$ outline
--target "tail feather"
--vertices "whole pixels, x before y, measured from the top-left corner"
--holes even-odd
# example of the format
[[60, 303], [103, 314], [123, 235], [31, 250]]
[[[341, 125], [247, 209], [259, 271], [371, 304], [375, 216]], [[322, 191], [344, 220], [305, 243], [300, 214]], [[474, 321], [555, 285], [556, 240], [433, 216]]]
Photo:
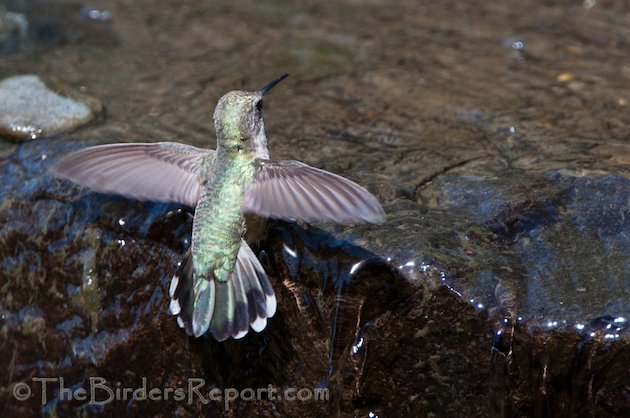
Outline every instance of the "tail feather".
[[234, 269], [227, 281], [221, 282], [215, 279], [208, 280], [197, 276], [194, 271], [190, 248], [186, 253], [177, 274], [173, 277], [169, 290], [171, 301], [169, 307], [171, 314], [178, 316], [177, 321], [180, 327], [185, 329], [188, 334], [198, 337], [208, 331], [220, 342], [230, 337], [237, 339], [247, 335], [250, 326], [258, 333], [266, 327], [267, 319], [273, 316], [276, 310], [276, 299], [268, 278], [258, 259], [246, 242], [242, 240]]
[[203, 279], [195, 281], [194, 288], [195, 299], [194, 304], [192, 322], [193, 336], [198, 337], [205, 333], [209, 326], [213, 317], [217, 295], [215, 290], [216, 284], [216, 280], [208, 280]]
[[243, 286], [247, 300], [246, 303], [248, 307], [248, 314], [252, 321], [254, 321], [259, 317], [266, 317], [266, 306], [265, 302], [266, 298], [262, 288], [258, 274], [252, 263], [248, 263], [246, 258], [244, 257], [238, 259], [235, 270], [236, 275], [243, 278], [241, 282]]
[[235, 325], [235, 299], [232, 280], [231, 278], [224, 282], [220, 282], [216, 281], [217, 299], [218, 302], [215, 310], [213, 313], [209, 329], [214, 337], [217, 341], [222, 341], [228, 338], [233, 332], [233, 328]]
[[192, 335], [192, 322], [188, 319], [192, 316], [193, 308], [193, 267], [191, 249], [189, 248], [185, 254], [183, 259], [180, 264], [178, 271], [171, 281], [169, 291], [171, 298], [169, 309], [172, 315], [178, 315], [178, 325], [186, 330], [189, 335]]
[[237, 276], [241, 278], [247, 298], [250, 325], [256, 332], [260, 332], [266, 327], [267, 319], [271, 317], [275, 314], [276, 299], [272, 288], [268, 278], [262, 266], [249, 246], [243, 241], [239, 255], [237, 265], [235, 271]]
[[[232, 337], [238, 339], [247, 334], [249, 328], [250, 320], [247, 295], [245, 291], [244, 280], [234, 279], [236, 280], [232, 280], [234, 285], [233, 287], [236, 301], [235, 308], [235, 328]], [[234, 275], [238, 278], [239, 274], [237, 270], [239, 263], [237, 263]]]

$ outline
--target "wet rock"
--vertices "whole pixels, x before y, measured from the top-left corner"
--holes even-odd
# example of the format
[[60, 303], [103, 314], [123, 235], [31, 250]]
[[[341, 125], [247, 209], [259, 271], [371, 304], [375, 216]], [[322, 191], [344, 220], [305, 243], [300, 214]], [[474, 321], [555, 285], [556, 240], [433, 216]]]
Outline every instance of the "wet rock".
[[[401, 415], [426, 415], [438, 410], [447, 415], [456, 415], [464, 410], [482, 416], [487, 401], [481, 395], [487, 388], [482, 380], [489, 365], [486, 348], [491, 341], [486, 315], [460, 298], [458, 294], [445, 287], [433, 287], [409, 281], [379, 256], [318, 228], [279, 223], [271, 226], [269, 236], [269, 248], [274, 257], [270, 262], [274, 276], [284, 280], [278, 296], [284, 308], [283, 325], [291, 335], [291, 344], [298, 353], [299, 361], [287, 363], [296, 385], [308, 385], [314, 370], [320, 370], [321, 385], [330, 389], [330, 402], [326, 405], [315, 404], [311, 416], [337, 415], [342, 416], [379, 416], [394, 411]], [[289, 416], [301, 410], [288, 405], [285, 411]]]
[[[627, 322], [630, 312], [627, 270], [630, 257], [630, 226], [628, 222], [630, 181], [625, 177], [601, 171], [575, 170], [552, 170], [541, 175], [527, 174], [519, 170], [494, 170], [480, 167], [461, 173], [452, 173], [439, 179], [425, 195], [435, 206], [455, 212], [462, 211], [474, 221], [475, 229], [470, 227], [460, 231], [463, 250], [469, 257], [468, 268], [446, 281], [466, 299], [487, 309], [500, 325], [496, 331], [492, 369], [496, 374], [491, 386], [496, 416], [512, 416], [538, 410], [550, 415], [570, 412], [579, 415], [597, 415], [604, 412], [623, 415], [629, 406], [623, 369], [629, 355]], [[595, 378], [599, 383], [589, 391], [584, 390]], [[598, 363], [585, 368], [579, 365], [587, 361]], [[599, 369], [606, 363], [606, 373]], [[513, 388], [505, 394], [505, 387]]]
[[61, 96], [47, 88], [40, 78], [34, 75], [23, 75], [8, 78], [0, 81], [0, 133], [18, 139], [36, 139], [41, 137], [50, 136], [59, 132], [73, 130], [90, 122], [101, 109], [100, 104], [93, 99], [87, 104], [65, 97]]
[[[189, 376], [203, 376], [201, 358], [192, 359], [182, 353], [179, 359], [169, 356], [146, 355], [146, 341], [162, 335], [167, 338], [159, 346], [189, 351], [190, 344], [185, 334], [174, 332], [177, 326], [166, 311], [168, 283], [190, 232], [190, 217], [173, 205], [146, 205], [109, 196], [82, 193], [80, 189], [47, 175], [46, 170], [54, 157], [57, 149], [68, 151], [77, 145], [50, 145], [56, 141], [30, 142], [19, 146], [18, 151], [0, 164], [2, 178], [0, 213], [0, 280], [4, 283], [0, 303], [0, 351], [6, 353], [0, 364], [8, 371], [2, 392], [9, 396], [15, 382], [28, 380], [27, 375], [34, 373], [39, 376], [63, 376], [65, 387], [88, 387], [91, 377], [109, 375], [108, 368], [121, 379], [140, 362], [145, 364], [138, 381], [143, 377], [161, 386], [177, 383], [177, 376], [168, 377], [166, 383], [161, 376], [167, 364], [177, 364]], [[40, 403], [41, 397], [10, 407], [10, 411], [38, 411], [61, 414], [76, 408], [76, 404], [58, 401], [59, 385], [48, 384], [47, 389], [48, 402]], [[30, 380], [32, 393], [41, 393], [41, 385]], [[99, 411], [100, 406], [84, 404], [81, 408], [93, 412]], [[148, 236], [158, 237], [154, 247], [145, 245]], [[138, 346], [138, 356], [128, 354], [130, 344]], [[161, 407], [149, 405], [156, 414]], [[114, 262], [126, 258], [130, 263]]]
[[550, 171], [540, 176], [524, 173], [518, 170], [495, 170], [479, 167], [462, 173], [453, 172], [440, 178], [423, 196], [435, 207], [464, 215], [475, 224], [459, 232], [459, 244], [479, 273], [455, 278], [450, 282], [467, 297], [487, 306], [499, 305], [515, 311], [532, 328], [576, 327], [582, 326], [603, 315], [630, 317], [626, 273], [630, 253], [630, 224], [628, 219], [630, 195], [630, 181], [625, 177], [600, 171], [566, 170]]

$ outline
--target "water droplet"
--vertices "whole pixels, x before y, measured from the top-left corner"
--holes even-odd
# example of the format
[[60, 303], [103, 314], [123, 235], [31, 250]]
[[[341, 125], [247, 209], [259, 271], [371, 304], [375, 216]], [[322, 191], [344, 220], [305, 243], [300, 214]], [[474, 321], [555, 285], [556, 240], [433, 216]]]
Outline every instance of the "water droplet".
[[108, 10], [102, 11], [85, 7], [81, 12], [83, 16], [87, 17], [89, 19], [99, 21], [106, 21], [110, 19], [111, 17], [111, 12], [107, 11]]
[[363, 337], [360, 337], [356, 344], [352, 346], [351, 350], [352, 352], [352, 354], [357, 354], [360, 350], [360, 349], [363, 345], [364, 340]]

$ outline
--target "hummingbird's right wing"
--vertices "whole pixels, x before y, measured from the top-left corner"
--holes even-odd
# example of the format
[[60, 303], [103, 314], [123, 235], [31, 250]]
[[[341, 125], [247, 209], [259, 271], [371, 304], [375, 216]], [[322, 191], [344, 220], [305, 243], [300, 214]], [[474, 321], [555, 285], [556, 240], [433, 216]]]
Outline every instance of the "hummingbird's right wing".
[[289, 220], [298, 219], [308, 221], [332, 221], [345, 224], [367, 222], [381, 224], [384, 220], [384, 211], [375, 197], [364, 188], [348, 179], [330, 172], [309, 166], [298, 161], [276, 161], [256, 159], [257, 169], [254, 181], [246, 191], [242, 208], [244, 213], [253, 213], [265, 217]]
[[177, 202], [195, 208], [203, 190], [203, 182], [199, 175], [202, 168], [212, 165], [216, 151], [173, 142], [161, 142], [159, 143], [132, 143], [110, 144], [91, 147], [73, 152], [65, 156], [50, 169], [57, 175], [98, 192], [116, 194], [139, 200]]

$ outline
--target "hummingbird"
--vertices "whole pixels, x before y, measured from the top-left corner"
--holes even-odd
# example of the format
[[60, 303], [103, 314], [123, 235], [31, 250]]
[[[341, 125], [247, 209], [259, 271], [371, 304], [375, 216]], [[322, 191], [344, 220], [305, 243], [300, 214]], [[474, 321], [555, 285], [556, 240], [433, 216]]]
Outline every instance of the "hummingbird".
[[218, 341], [243, 338], [250, 329], [261, 332], [276, 311], [277, 301], [269, 279], [258, 258], [245, 240], [246, 215], [253, 214], [264, 218], [350, 224], [384, 222], [384, 211], [376, 198], [364, 188], [348, 179], [298, 161], [271, 160], [263, 120], [263, 96], [289, 75], [284, 74], [257, 91], [231, 91], [222, 96], [215, 108], [213, 117], [216, 134], [216, 151], [175, 142], [139, 143], [118, 143], [90, 147], [67, 154], [50, 169], [54, 174], [100, 193], [116, 194], [132, 199], [180, 203], [194, 209], [191, 243], [169, 285], [169, 311], [188, 335], [199, 337], [209, 332]]

